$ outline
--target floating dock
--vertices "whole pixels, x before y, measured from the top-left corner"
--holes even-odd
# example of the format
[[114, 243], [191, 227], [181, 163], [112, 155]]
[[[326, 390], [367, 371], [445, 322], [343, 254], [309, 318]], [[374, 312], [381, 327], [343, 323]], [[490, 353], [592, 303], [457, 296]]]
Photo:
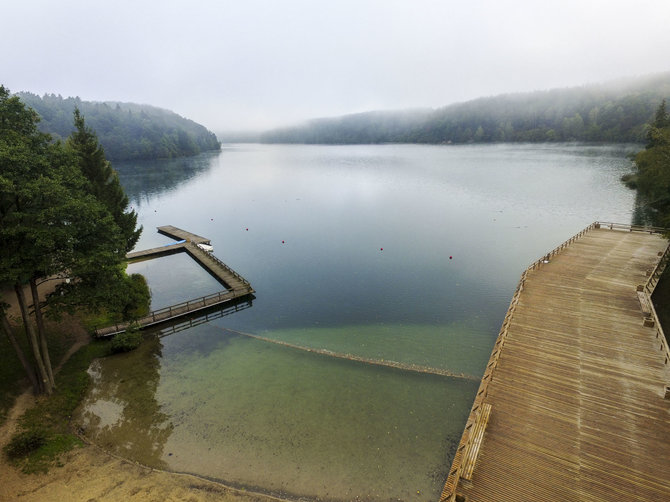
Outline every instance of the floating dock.
[[[211, 240], [172, 226], [157, 227], [159, 232], [174, 238], [179, 238], [180, 242], [173, 244], [127, 254], [127, 260], [132, 261], [154, 258], [179, 252], [186, 252], [199, 264], [221, 283], [225, 290], [167, 307], [155, 310], [134, 322], [140, 329], [166, 322], [201, 311], [226, 304], [232, 304], [243, 298], [253, 295], [254, 291], [249, 282], [211, 253], [199, 248], [198, 244], [209, 244]], [[96, 337], [109, 337], [123, 332], [130, 326], [131, 322], [124, 322], [102, 328], [96, 329], [94, 333]]]
[[[595, 223], [532, 265], [522, 275], [486, 369], [440, 498], [442, 502], [508, 501], [542, 502], [569, 501], [593, 502], [670, 500], [670, 381], [668, 344], [649, 299], [668, 258], [668, 242], [653, 229]], [[646, 306], [641, 306], [638, 291], [646, 296]]]

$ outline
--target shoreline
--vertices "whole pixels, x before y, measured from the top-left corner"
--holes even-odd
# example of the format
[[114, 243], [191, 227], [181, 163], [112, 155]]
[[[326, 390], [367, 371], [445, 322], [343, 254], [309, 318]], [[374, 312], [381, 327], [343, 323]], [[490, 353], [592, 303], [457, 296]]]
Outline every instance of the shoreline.
[[[25, 474], [9, 463], [4, 454], [0, 454], [0, 501], [57, 502], [64, 500], [75, 502], [108, 502], [131, 499], [140, 502], [184, 501], [193, 502], [276, 502], [285, 500], [275, 496], [233, 487], [191, 474], [166, 471], [142, 465], [109, 452], [76, 434], [84, 444], [61, 455], [56, 464], [50, 467], [47, 473]], [[16, 429], [18, 421], [25, 411], [35, 405], [37, 399], [27, 387], [16, 399], [5, 422], [0, 426], [0, 448], [7, 444]], [[76, 341], [73, 348], [81, 343]]]
[[[186, 501], [191, 502], [274, 502], [283, 500], [273, 496], [232, 487], [219, 482], [184, 473], [178, 473], [151, 468], [117, 456], [82, 438], [69, 423], [68, 427], [85, 444], [61, 455], [47, 473], [25, 474], [7, 460], [4, 452], [0, 451], [0, 502], [20, 501], [29, 502], [112, 502], [131, 499], [138, 502]], [[40, 398], [33, 395], [26, 378], [23, 389], [16, 397], [4, 423], [0, 424], [0, 450], [7, 444], [15, 432], [20, 417], [37, 403]], [[54, 369], [56, 374], [69, 358], [78, 350], [92, 340], [77, 319], [70, 318], [64, 322], [72, 334], [72, 343]], [[18, 307], [12, 294], [3, 295], [10, 305], [9, 315], [18, 315]], [[40, 287], [40, 294], [44, 295], [55, 287], [56, 281], [51, 281]]]

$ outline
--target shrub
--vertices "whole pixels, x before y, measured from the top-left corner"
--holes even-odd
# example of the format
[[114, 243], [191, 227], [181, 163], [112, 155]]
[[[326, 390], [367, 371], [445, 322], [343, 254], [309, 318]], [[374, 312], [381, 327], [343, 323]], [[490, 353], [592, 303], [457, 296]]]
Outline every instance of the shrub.
[[148, 313], [151, 295], [146, 279], [140, 274], [132, 274], [125, 279], [127, 292], [126, 293], [126, 302], [122, 310], [124, 320], [136, 319]]
[[11, 459], [16, 459], [24, 457], [35, 451], [47, 443], [47, 435], [45, 429], [29, 429], [15, 435], [11, 440], [4, 448], [6, 455]]
[[138, 348], [143, 339], [142, 334], [137, 326], [138, 325], [131, 325], [124, 333], [116, 334], [111, 343], [111, 351], [114, 353], [128, 352]]

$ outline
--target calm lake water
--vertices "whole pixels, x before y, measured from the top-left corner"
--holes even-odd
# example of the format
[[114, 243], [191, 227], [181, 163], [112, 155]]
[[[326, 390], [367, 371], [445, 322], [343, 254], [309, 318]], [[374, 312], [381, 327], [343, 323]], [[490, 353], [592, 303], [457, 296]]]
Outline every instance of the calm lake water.
[[[521, 272], [533, 261], [596, 220], [631, 223], [635, 196], [618, 179], [632, 167], [625, 155], [636, 147], [560, 145], [430, 146], [298, 146], [238, 145], [191, 159], [115, 165], [144, 229], [137, 250], [174, 242], [154, 231], [156, 226], [173, 225], [212, 239], [216, 255], [251, 282], [257, 297], [244, 310], [185, 329], [155, 331], [138, 351], [97, 361], [89, 370], [95, 382], [77, 418], [96, 443], [145, 464], [219, 479], [231, 484], [297, 498], [393, 500], [437, 500], [487, 359]], [[129, 271], [145, 274], [152, 290], [152, 307], [157, 308], [220, 290], [221, 285], [183, 254], [130, 265]], [[417, 373], [330, 357], [300, 348], [354, 355], [379, 362], [390, 360], [463, 374], [464, 378]], [[293, 345], [288, 347], [246, 336], [245, 332]]]

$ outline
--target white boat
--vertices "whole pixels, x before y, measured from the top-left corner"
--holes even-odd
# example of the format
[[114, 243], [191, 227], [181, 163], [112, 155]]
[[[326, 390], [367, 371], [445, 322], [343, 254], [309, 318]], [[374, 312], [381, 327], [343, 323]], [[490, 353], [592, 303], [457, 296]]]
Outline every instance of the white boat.
[[207, 253], [212, 253], [214, 249], [213, 246], [207, 244], [201, 243], [200, 243], [196, 245], [204, 251], [209, 252]]

